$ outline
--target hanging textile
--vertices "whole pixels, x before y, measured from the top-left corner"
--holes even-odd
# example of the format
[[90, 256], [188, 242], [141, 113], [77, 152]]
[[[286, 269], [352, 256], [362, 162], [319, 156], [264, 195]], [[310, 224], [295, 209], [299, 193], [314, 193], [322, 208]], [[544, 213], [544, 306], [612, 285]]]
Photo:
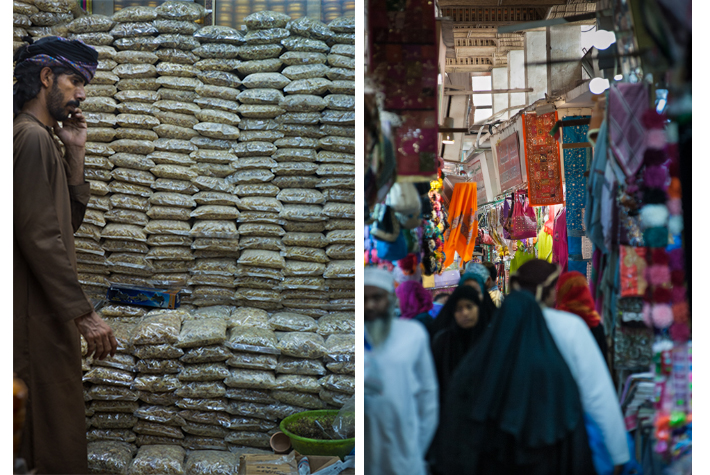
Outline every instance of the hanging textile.
[[551, 234], [549, 234], [543, 227], [540, 231], [537, 237], [538, 258], [544, 260], [551, 263], [552, 259], [553, 239]]
[[436, 179], [438, 121], [437, 123], [437, 106], [438, 44], [436, 28], [434, 3], [422, 0], [407, 2], [385, 2], [370, 0], [369, 7], [370, 73], [373, 79], [384, 92], [384, 110], [396, 111], [402, 120], [401, 125], [393, 131], [396, 152], [398, 181], [420, 182]]
[[478, 223], [476, 219], [477, 203], [477, 188], [476, 183], [469, 182], [465, 183], [457, 183], [454, 188], [448, 211], [449, 228], [444, 235], [444, 252], [446, 256], [444, 269], [453, 263], [455, 251], [465, 260], [470, 259], [475, 245], [475, 238], [478, 233]]
[[497, 143], [496, 150], [500, 187], [502, 191], [508, 190], [518, 185], [523, 183], [522, 172], [520, 164], [519, 149], [518, 132], [514, 132], [513, 134]]
[[629, 177], [634, 175], [642, 165], [646, 148], [646, 130], [642, 122], [643, 113], [648, 109], [649, 101], [647, 86], [643, 83], [615, 83], [610, 86], [608, 112], [609, 144], [623, 170]]
[[601, 125], [598, 134], [594, 151], [594, 155], [587, 183], [584, 217], [586, 232], [587, 235], [599, 251], [605, 254], [608, 252], [605, 243], [602, 226], [602, 192], [605, 182], [604, 178], [608, 159], [607, 122], [605, 120]]
[[[587, 156], [590, 152], [590, 148], [575, 148], [573, 149], [564, 149], [563, 153], [564, 159], [565, 189], [565, 202], [567, 209], [567, 231], [569, 236], [579, 237], [585, 234], [583, 218], [583, 213], [585, 202], [586, 179], [585, 174], [587, 170]], [[568, 126], [563, 127], [563, 143], [580, 143], [587, 142], [587, 134], [589, 127], [588, 125]], [[591, 116], [570, 116], [563, 119], [563, 121], [585, 119]]]
[[524, 128], [525, 157], [527, 169], [529, 201], [532, 206], [541, 206], [564, 203], [562, 183], [559, 144], [549, 133], [557, 121], [557, 112], [537, 116], [535, 113], [524, 115]]
[[563, 273], [568, 271], [568, 246], [567, 239], [566, 216], [566, 212], [565, 208], [562, 208], [555, 219], [553, 238], [553, 251], [552, 262], [560, 265]]

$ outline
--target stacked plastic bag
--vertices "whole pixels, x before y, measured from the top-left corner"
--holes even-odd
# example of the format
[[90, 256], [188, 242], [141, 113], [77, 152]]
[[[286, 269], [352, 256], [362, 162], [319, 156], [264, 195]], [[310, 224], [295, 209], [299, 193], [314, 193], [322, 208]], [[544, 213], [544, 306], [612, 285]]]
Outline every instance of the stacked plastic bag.
[[[138, 473], [155, 456], [147, 446], [167, 446], [196, 451], [195, 466], [216, 458], [209, 451], [264, 449], [283, 418], [304, 410], [340, 407], [354, 392], [354, 21], [338, 18], [327, 25], [304, 17], [294, 20], [280, 13], [261, 12], [246, 16], [247, 31], [195, 23], [206, 11], [189, 3], [169, 1], [158, 7], [125, 7], [110, 18], [94, 15], [78, 18], [67, 26], [68, 32], [99, 50], [99, 78], [86, 88], [87, 100], [81, 105], [89, 125], [85, 173], [93, 191], [84, 223], [75, 238], [81, 282], [91, 298], [101, 298], [111, 283], [180, 288], [183, 305], [174, 312], [108, 304], [100, 311], [119, 339], [119, 354], [102, 362], [84, 360], [90, 459], [97, 464], [122, 464], [129, 451], [134, 456], [129, 473]], [[188, 466], [191, 462], [176, 452], [164, 463]]]

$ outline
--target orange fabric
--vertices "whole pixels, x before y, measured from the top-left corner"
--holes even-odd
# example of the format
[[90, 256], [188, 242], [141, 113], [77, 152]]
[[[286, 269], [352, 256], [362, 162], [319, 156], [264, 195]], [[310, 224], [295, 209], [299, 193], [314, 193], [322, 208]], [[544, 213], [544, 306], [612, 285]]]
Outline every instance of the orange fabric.
[[475, 246], [475, 239], [478, 233], [478, 224], [476, 220], [477, 200], [477, 186], [475, 182], [455, 183], [448, 211], [448, 218], [449, 228], [445, 236], [444, 249], [446, 260], [443, 266], [448, 267], [453, 263], [455, 251], [465, 259], [471, 255]]
[[681, 184], [679, 178], [675, 177], [671, 179], [671, 183], [668, 189], [668, 194], [670, 198], [675, 198], [679, 199], [682, 198], [681, 188]]

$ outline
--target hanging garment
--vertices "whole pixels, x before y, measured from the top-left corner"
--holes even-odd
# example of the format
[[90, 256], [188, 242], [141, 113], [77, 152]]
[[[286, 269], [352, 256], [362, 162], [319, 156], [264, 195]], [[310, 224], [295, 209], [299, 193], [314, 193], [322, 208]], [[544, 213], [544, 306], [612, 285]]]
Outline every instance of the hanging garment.
[[646, 130], [642, 122], [643, 113], [648, 109], [649, 102], [647, 85], [643, 83], [620, 83], [614, 82], [609, 89], [608, 121], [609, 145], [627, 176], [633, 176], [643, 164], [643, 159], [646, 148]]
[[453, 263], [455, 251], [465, 260], [469, 260], [475, 246], [475, 238], [478, 229], [476, 220], [477, 200], [477, 186], [475, 182], [455, 183], [448, 211], [448, 218], [449, 228], [444, 236], [444, 252], [446, 257], [444, 269]]
[[564, 203], [559, 148], [559, 144], [549, 133], [557, 121], [557, 112], [541, 115], [527, 113], [523, 117], [524, 129], [525, 157], [527, 169], [529, 202], [533, 206], [541, 206]]
[[612, 165], [613, 157], [609, 157], [606, 166], [602, 191], [601, 200], [602, 207], [601, 214], [601, 220], [605, 249], [612, 249], [614, 244], [618, 244], [618, 239], [615, 237], [618, 236], [618, 209], [616, 197], [617, 197], [618, 183]]
[[608, 158], [607, 123], [605, 120], [600, 127], [594, 151], [594, 155], [587, 185], [584, 218], [586, 230], [586, 234], [598, 249], [604, 254], [608, 252], [605, 244], [602, 225], [602, 192], [604, 184], [604, 177]]
[[521, 245], [519, 247], [510, 263], [510, 275], [514, 274], [520, 266], [521, 266], [526, 262], [530, 260], [535, 259], [535, 255], [533, 253], [529, 253], [523, 250]]
[[551, 263], [552, 261], [553, 239], [551, 235], [543, 227], [538, 234], [537, 238], [538, 254], [538, 258], [545, 260]]
[[[567, 231], [569, 236], [584, 236], [584, 226], [583, 213], [585, 202], [586, 179], [585, 174], [587, 170], [587, 155], [592, 151], [588, 148], [564, 149], [565, 198], [565, 203], [567, 210]], [[564, 126], [563, 131], [563, 143], [581, 143], [586, 142], [589, 125], [579, 125], [577, 126]], [[576, 120], [589, 118], [589, 116], [569, 116], [562, 120]]]
[[553, 249], [552, 262], [560, 265], [563, 273], [568, 271], [568, 247], [567, 238], [566, 215], [566, 209], [562, 208], [555, 219], [555, 222], [553, 238]]

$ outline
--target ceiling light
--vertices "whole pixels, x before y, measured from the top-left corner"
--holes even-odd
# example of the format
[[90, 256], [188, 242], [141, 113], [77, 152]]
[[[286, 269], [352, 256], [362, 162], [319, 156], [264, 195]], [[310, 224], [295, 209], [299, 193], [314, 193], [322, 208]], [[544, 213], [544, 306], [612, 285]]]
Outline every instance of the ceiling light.
[[606, 50], [610, 46], [616, 42], [615, 33], [610, 31], [603, 30], [599, 30], [591, 34], [592, 38], [592, 42], [593, 46], [600, 50]]
[[596, 95], [601, 94], [609, 88], [610, 86], [608, 79], [599, 78], [595, 78], [590, 81], [589, 86], [589, 91]]

